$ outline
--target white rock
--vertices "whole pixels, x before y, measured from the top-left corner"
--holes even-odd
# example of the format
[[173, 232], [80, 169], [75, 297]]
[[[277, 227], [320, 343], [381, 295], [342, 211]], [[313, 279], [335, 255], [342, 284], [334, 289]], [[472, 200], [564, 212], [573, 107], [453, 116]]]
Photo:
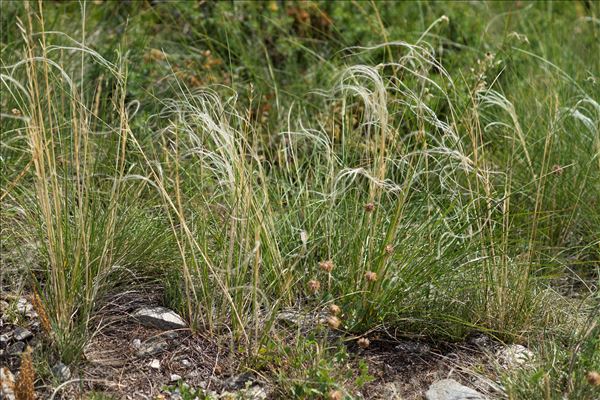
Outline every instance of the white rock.
[[150, 362], [149, 366], [154, 369], [160, 369], [160, 361], [158, 359], [154, 359]]
[[182, 318], [175, 312], [166, 308], [157, 306], [158, 307], [143, 307], [137, 310], [133, 315], [143, 325], [165, 330], [172, 329], [179, 329], [186, 328], [186, 325]]
[[535, 360], [535, 356], [534, 353], [522, 345], [514, 344], [505, 347], [499, 350], [496, 355], [498, 359], [502, 366], [506, 368], [511, 368], [523, 366], [526, 364]]
[[20, 313], [24, 314], [29, 313], [33, 311], [33, 304], [29, 303], [27, 299], [23, 297], [19, 298], [16, 304], [17, 311]]
[[137, 338], [132, 340], [132, 347], [135, 349], [140, 349], [141, 347], [141, 340]]
[[171, 374], [170, 376], [170, 380], [171, 382], [175, 382], [180, 380], [183, 378], [180, 375], [176, 374]]
[[181, 359], [181, 365], [185, 367], [186, 367], [186, 368], [191, 366], [191, 362], [187, 359], [183, 359], [182, 361]]
[[487, 398], [482, 394], [470, 388], [463, 385], [452, 379], [444, 379], [433, 383], [425, 394], [425, 398], [428, 400], [486, 400]]

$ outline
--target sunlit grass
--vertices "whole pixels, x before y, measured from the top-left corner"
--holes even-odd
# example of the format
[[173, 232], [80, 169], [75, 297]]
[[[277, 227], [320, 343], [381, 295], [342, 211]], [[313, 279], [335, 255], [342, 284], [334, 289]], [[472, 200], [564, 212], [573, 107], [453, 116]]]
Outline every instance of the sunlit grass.
[[[159, 282], [165, 294], [165, 304], [181, 312], [194, 332], [231, 332], [237, 349], [259, 365], [261, 354], [293, 351], [272, 346], [276, 318], [282, 309], [312, 313], [329, 307], [328, 328], [350, 336], [376, 330], [455, 340], [476, 329], [506, 341], [529, 342], [555, 349], [553, 369], [545, 375], [543, 398], [550, 399], [566, 385], [568, 393], [588, 393], [581, 376], [597, 362], [590, 354], [596, 325], [585, 322], [596, 295], [600, 252], [600, 113], [597, 63], [582, 64], [578, 56], [598, 50], [596, 19], [580, 19], [581, 40], [563, 53], [555, 38], [571, 25], [561, 18], [546, 40], [526, 16], [530, 11], [539, 22], [557, 18], [550, 6], [528, 5], [517, 13], [514, 30], [500, 31], [498, 20], [512, 14], [495, 13], [493, 4], [481, 3], [490, 20], [482, 26], [455, 18], [466, 6], [449, 4], [448, 17], [432, 11], [428, 2], [406, 10], [400, 6], [389, 13], [418, 14], [429, 23], [415, 23], [416, 33], [387, 32], [380, 17], [369, 34], [325, 19], [318, 3], [306, 3], [310, 27], [292, 10], [279, 18], [277, 5], [263, 15], [253, 5], [215, 5], [211, 19], [187, 29], [207, 47], [199, 50], [175, 33], [180, 44], [169, 47], [169, 37], [147, 49], [138, 35], [107, 51], [89, 22], [103, 10], [81, 5], [78, 25], [50, 28], [44, 16], [57, 10], [42, 5], [10, 6], [18, 18], [10, 42], [3, 43], [2, 76], [2, 211], [18, 228], [6, 230], [14, 243], [37, 242], [36, 265], [27, 266], [29, 288], [40, 296], [39, 312], [49, 317], [48, 338], [65, 362], [77, 361], [92, 333], [88, 324], [104, 295], [138, 279]], [[519, 399], [540, 388], [539, 376], [508, 375], [508, 395]], [[297, 347], [317, 345], [314, 361], [287, 355], [300, 365], [334, 371], [334, 366], [319, 349], [320, 330], [312, 342], [299, 343]], [[573, 307], [560, 281], [566, 279], [581, 281], [582, 308]], [[560, 340], [579, 345], [585, 363], [577, 367]], [[559, 316], [576, 309], [569, 336]], [[224, 17], [247, 10], [249, 19], [223, 24]], [[346, 6], [336, 5], [329, 11], [340, 20], [348, 18]], [[453, 36], [457, 25], [470, 34], [466, 45]], [[328, 376], [317, 391], [323, 394], [338, 387]], [[137, 64], [129, 52], [144, 48], [143, 63]], [[265, 39], [259, 52], [248, 46], [256, 37]], [[284, 384], [283, 393], [302, 391], [307, 388]], [[570, 358], [568, 377], [557, 377]], [[137, 33], [142, 27], [136, 19], [130, 29]], [[319, 53], [337, 49], [331, 58]], [[351, 42], [355, 35], [369, 41]]]

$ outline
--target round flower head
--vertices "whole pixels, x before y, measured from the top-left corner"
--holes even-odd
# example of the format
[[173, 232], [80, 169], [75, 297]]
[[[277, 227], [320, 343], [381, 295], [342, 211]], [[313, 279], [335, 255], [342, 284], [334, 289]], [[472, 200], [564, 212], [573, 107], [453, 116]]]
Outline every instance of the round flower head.
[[308, 282], [308, 287], [311, 292], [314, 293], [318, 292], [320, 289], [320, 282], [316, 280], [313, 279]]
[[325, 260], [327, 261], [323, 261], [319, 262], [319, 268], [326, 272], [329, 273], [333, 270], [334, 266], [333, 261], [329, 260]]
[[333, 315], [337, 315], [341, 313], [341, 309], [338, 305], [334, 304], [331, 304], [329, 307], [329, 312]]
[[330, 328], [334, 329], [338, 329], [341, 324], [341, 320], [338, 317], [334, 316], [329, 316], [326, 321]]
[[593, 386], [600, 386], [600, 373], [596, 371], [590, 371], [586, 374], [586, 378], [589, 384]]
[[378, 277], [377, 278], [377, 273], [376, 273], [372, 271], [367, 271], [365, 274], [365, 278], [368, 282], [372, 282], [377, 281]]
[[386, 254], [389, 255], [393, 253], [394, 249], [393, 245], [389, 244], [385, 246], [385, 250], [384, 248]]
[[364, 208], [366, 212], [371, 212], [373, 211], [375, 207], [374, 203], [370, 202], [366, 204], [365, 204]]
[[342, 400], [343, 398], [343, 393], [339, 390], [333, 390], [331, 391], [330, 391], [328, 396], [329, 398], [329, 400]]
[[364, 349], [368, 348], [370, 344], [370, 340], [367, 338], [360, 338], [357, 342], [360, 347]]

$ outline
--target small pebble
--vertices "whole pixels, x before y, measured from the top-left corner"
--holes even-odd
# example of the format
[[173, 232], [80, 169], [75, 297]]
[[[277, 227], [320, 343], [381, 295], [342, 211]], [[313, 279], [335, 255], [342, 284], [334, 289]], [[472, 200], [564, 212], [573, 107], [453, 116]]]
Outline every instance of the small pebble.
[[9, 333], [0, 335], [0, 345], [3, 345], [9, 342], [10, 338]]
[[13, 334], [15, 340], [18, 341], [24, 341], [34, 336], [33, 335], [29, 330], [19, 327], [15, 327]]
[[52, 368], [52, 372], [55, 377], [61, 382], [65, 382], [71, 378], [71, 372], [68, 366], [61, 362], [56, 363]]
[[149, 365], [151, 368], [156, 369], [160, 369], [160, 361], [157, 359], [153, 359]]
[[170, 380], [171, 382], [175, 382], [180, 380], [183, 378], [180, 375], [176, 374], [171, 374], [170, 376]]
[[20, 354], [24, 351], [25, 347], [25, 343], [20, 341], [14, 343], [10, 346], [7, 349], [7, 353], [10, 355], [16, 355]]

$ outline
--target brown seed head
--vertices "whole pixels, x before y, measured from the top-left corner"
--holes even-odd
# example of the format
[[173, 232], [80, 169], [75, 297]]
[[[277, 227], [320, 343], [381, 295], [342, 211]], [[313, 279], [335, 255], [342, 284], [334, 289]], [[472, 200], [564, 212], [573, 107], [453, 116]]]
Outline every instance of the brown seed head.
[[377, 273], [376, 273], [372, 271], [367, 271], [365, 274], [365, 279], [369, 282], [373, 282], [377, 281], [378, 277], [377, 278]]
[[320, 289], [320, 282], [316, 280], [313, 279], [308, 282], [308, 287], [311, 292], [314, 293], [318, 292]]
[[21, 400], [35, 400], [35, 394], [34, 385], [35, 377], [31, 353], [31, 348], [29, 348], [24, 352], [22, 353], [21, 360], [21, 364], [15, 387], [15, 398]]
[[11, 111], [11, 112], [14, 116], [18, 116], [22, 115], [21, 111], [19, 109], [15, 108], [14, 107]]
[[325, 260], [327, 261], [323, 261], [319, 262], [319, 265], [320, 269], [328, 273], [329, 273], [333, 270], [334, 266], [333, 261], [329, 260]]
[[385, 250], [384, 248], [386, 254], [389, 255], [393, 253], [394, 249], [393, 245], [389, 244], [385, 246]]
[[329, 400], [342, 400], [343, 398], [343, 393], [339, 390], [333, 390], [329, 392]]
[[360, 338], [357, 342], [360, 347], [364, 349], [368, 348], [370, 344], [370, 340], [367, 338]]
[[338, 317], [334, 316], [329, 316], [326, 321], [330, 328], [334, 329], [338, 329], [341, 324], [341, 320]]
[[51, 324], [41, 299], [38, 293], [34, 289], [33, 295], [31, 299], [32, 305], [35, 311], [38, 315], [43, 331], [48, 335], [51, 335], [53, 331], [52, 330]]
[[329, 312], [333, 315], [338, 315], [341, 313], [341, 309], [338, 305], [334, 304], [331, 304], [329, 307]]
[[596, 371], [590, 371], [586, 374], [586, 378], [589, 384], [593, 386], [600, 386], [600, 373]]
[[374, 203], [370, 202], [366, 204], [365, 204], [364, 208], [366, 212], [371, 212], [373, 211], [375, 207]]

